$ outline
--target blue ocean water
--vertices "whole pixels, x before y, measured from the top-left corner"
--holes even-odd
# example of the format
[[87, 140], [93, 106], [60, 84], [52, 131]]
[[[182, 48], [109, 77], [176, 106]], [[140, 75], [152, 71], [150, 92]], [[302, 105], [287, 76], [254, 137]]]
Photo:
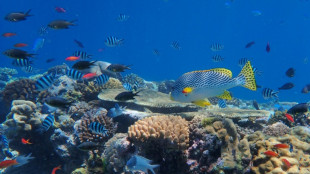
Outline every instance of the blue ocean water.
[[[11, 32], [16, 32], [17, 36], [9, 38], [0, 37], [1, 51], [12, 48], [14, 44], [21, 42], [29, 44], [29, 47], [21, 48], [33, 54], [32, 45], [39, 36], [38, 31], [41, 26], [45, 26], [51, 21], [57, 19], [76, 20], [77, 26], [73, 26], [66, 30], [49, 30], [45, 37], [45, 45], [37, 51], [34, 66], [43, 72], [52, 66], [64, 63], [66, 57], [71, 56], [74, 51], [81, 50], [93, 55], [94, 59], [117, 63], [132, 65], [132, 70], [128, 73], [134, 73], [149, 81], [156, 81], [176, 79], [185, 72], [220, 67], [231, 69], [235, 77], [239, 72], [238, 60], [243, 57], [252, 57], [252, 64], [264, 73], [257, 77], [257, 83], [265, 87], [276, 89], [287, 82], [293, 82], [296, 87], [287, 91], [282, 91], [279, 95], [281, 101], [290, 101], [305, 102], [309, 100], [309, 94], [301, 94], [301, 90], [304, 85], [309, 83], [310, 65], [305, 62], [310, 53], [307, 49], [310, 45], [310, 16], [309, 11], [310, 3], [304, 0], [296, 1], [281, 1], [253, 0], [249, 1], [201, 0], [192, 1], [184, 0], [149, 0], [141, 1], [133, 0], [129, 1], [121, 0], [106, 1], [94, 0], [90, 1], [72, 0], [63, 1], [59, 0], [48, 1], [32, 0], [26, 1], [20, 0], [2, 1], [0, 8], [0, 13], [2, 17], [0, 21], [0, 33]], [[231, 89], [234, 97], [246, 99], [255, 99], [259, 101], [264, 101], [260, 89], [255, 92], [240, 87]], [[30, 17], [25, 21], [14, 23], [3, 20], [7, 13], [19, 11], [25, 12], [29, 9], [32, 9]], [[209, 48], [212, 43], [219, 43], [225, 46], [224, 50], [218, 53], [226, 59], [222, 62], [218, 63], [213, 62], [211, 58], [215, 53]], [[109, 35], [124, 39], [124, 45], [112, 48], [105, 46], [104, 41]], [[13, 67], [10, 62], [13, 60], [1, 54], [2, 67]], [[285, 76], [285, 71], [291, 67], [296, 68], [296, 75], [292, 78]], [[120, 22], [116, 20], [119, 14], [125, 14], [131, 17], [126, 21]], [[173, 49], [170, 45], [172, 41], [178, 41], [180, 45], [180, 50]], [[75, 38], [85, 45], [84, 49], [79, 48], [73, 41]], [[57, 13], [54, 8], [59, 6], [66, 9], [66, 13]], [[252, 40], [256, 42], [251, 48], [245, 49], [245, 45]], [[264, 50], [268, 41], [272, 50], [268, 53]], [[55, 58], [55, 62], [45, 63], [46, 59]], [[159, 50], [160, 56], [154, 55], [153, 49]], [[20, 71], [20, 76], [28, 75]], [[255, 10], [262, 14], [253, 13]], [[70, 65], [74, 64], [66, 62]]]

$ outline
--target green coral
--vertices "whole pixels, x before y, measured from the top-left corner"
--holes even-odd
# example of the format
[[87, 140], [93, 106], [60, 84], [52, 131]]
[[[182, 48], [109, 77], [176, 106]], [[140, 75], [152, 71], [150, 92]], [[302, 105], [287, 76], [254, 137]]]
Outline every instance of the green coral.
[[213, 124], [214, 122], [220, 120], [218, 118], [214, 117], [206, 117], [208, 118], [203, 118], [201, 121], [202, 126], [205, 127]]

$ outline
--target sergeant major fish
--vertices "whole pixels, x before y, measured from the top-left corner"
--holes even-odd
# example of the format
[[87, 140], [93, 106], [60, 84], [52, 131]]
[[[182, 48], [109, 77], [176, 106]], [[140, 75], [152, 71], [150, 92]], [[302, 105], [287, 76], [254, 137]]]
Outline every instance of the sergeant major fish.
[[88, 128], [92, 133], [101, 134], [105, 136], [108, 136], [108, 130], [105, 128], [106, 127], [98, 122], [93, 122], [89, 124], [88, 127]]
[[44, 90], [48, 88], [52, 85], [54, 81], [54, 77], [51, 75], [46, 75], [44, 76], [43, 76], [36, 81], [35, 85], [37, 90]]
[[75, 80], [78, 80], [82, 78], [83, 74], [77, 70], [73, 69], [69, 70], [68, 68], [66, 71], [66, 75], [71, 78]]
[[217, 43], [213, 43], [210, 47], [211, 50], [215, 52], [216, 51], [220, 51], [224, 49], [224, 45]]
[[37, 130], [40, 134], [44, 133], [44, 132], [48, 131], [48, 129], [52, 126], [53, 126], [55, 120], [54, 115], [50, 114], [44, 119], [44, 120], [41, 127]]
[[280, 92], [279, 91], [275, 91], [269, 88], [264, 88], [262, 92], [263, 97], [264, 99], [268, 99], [273, 98], [273, 97], [278, 98], [278, 95], [276, 95]]
[[32, 65], [32, 61], [30, 61], [27, 59], [14, 59], [12, 63], [12, 65], [19, 67], [25, 67], [30, 66], [31, 63]]
[[106, 46], [111, 47], [119, 46], [119, 45], [123, 44], [124, 40], [125, 39], [120, 39], [113, 36], [110, 36], [106, 38], [105, 43]]
[[101, 86], [107, 83], [109, 79], [109, 76], [108, 76], [104, 74], [101, 75], [97, 77], [96, 76], [95, 82], [97, 85], [101, 85]]
[[83, 60], [84, 59], [91, 59], [92, 57], [93, 56], [86, 53], [87, 52], [80, 51], [76, 51], [73, 53], [73, 57], [74, 56], [78, 57]]
[[[256, 91], [256, 84], [253, 70], [249, 61], [248, 61], [241, 71], [238, 77], [232, 78], [232, 73], [230, 70], [222, 68], [217, 68], [208, 70], [194, 71], [186, 73], [177, 79], [172, 90], [171, 95], [171, 99], [176, 101], [183, 102], [191, 102], [199, 106], [212, 105], [206, 98], [215, 97], [231, 100], [231, 96], [229, 92], [225, 90], [238, 86], [242, 86], [251, 90]], [[189, 92], [184, 93], [185, 88]]]

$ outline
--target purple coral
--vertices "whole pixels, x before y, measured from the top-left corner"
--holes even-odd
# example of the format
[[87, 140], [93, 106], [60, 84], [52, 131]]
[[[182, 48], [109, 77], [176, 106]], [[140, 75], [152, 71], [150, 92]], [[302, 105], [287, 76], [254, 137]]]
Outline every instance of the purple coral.
[[276, 136], [276, 137], [280, 136], [284, 136], [284, 135], [289, 133], [290, 132], [290, 128], [281, 122], [276, 122], [278, 123], [275, 123], [266, 127], [263, 129], [263, 133], [270, 136]]

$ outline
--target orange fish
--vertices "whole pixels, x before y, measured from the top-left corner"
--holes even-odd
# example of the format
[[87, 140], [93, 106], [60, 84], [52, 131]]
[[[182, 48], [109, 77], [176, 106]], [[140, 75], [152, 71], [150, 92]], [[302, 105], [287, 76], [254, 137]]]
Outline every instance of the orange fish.
[[18, 43], [13, 46], [15, 47], [24, 47], [28, 46], [28, 44], [22, 43]]
[[263, 153], [268, 156], [276, 157], [279, 155], [277, 153], [269, 150]]
[[290, 162], [286, 159], [282, 159], [282, 161], [288, 169], [289, 167], [290, 169], [291, 165]]
[[74, 61], [79, 60], [80, 56], [76, 57], [78, 56], [71, 56], [69, 57], [68, 57], [64, 60], [69, 61]]
[[294, 123], [294, 118], [292, 117], [293, 116], [287, 113], [285, 115], [286, 117], [289, 121]]
[[84, 79], [89, 79], [94, 77], [98, 75], [95, 73], [88, 73], [83, 76], [81, 77]]
[[31, 139], [27, 139], [27, 140], [23, 138], [22, 137], [21, 142], [24, 144], [33, 144], [28, 141]]
[[4, 37], [11, 37], [17, 35], [16, 33], [5, 33], [1, 35]]
[[277, 144], [275, 145], [274, 146], [274, 147], [279, 148], [289, 148], [289, 145], [287, 144]]
[[61, 166], [58, 166], [54, 168], [53, 169], [51, 174], [55, 174], [57, 170], [61, 169]]
[[1, 162], [0, 165], [0, 169], [6, 168], [17, 164], [19, 163], [16, 161], [16, 159], [13, 160], [6, 160]]

